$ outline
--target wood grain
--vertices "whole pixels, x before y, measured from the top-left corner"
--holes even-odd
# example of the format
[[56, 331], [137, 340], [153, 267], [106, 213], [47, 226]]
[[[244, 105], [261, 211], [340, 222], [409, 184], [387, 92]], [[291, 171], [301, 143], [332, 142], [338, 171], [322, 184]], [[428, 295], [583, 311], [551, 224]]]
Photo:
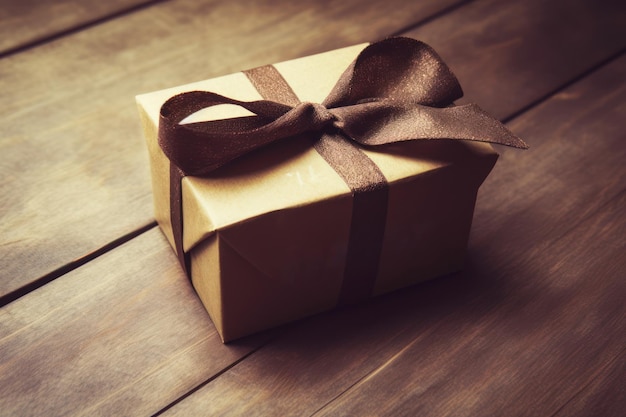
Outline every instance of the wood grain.
[[593, 415], [604, 416], [622, 416], [626, 402], [626, 390], [623, 383], [626, 379], [626, 358], [623, 350], [621, 354], [615, 360], [599, 370], [595, 378], [574, 397], [558, 411], [554, 415], [559, 417], [564, 416], [589, 416]]
[[620, 275], [626, 266], [624, 202], [626, 181], [624, 135], [619, 126], [625, 114], [626, 88], [620, 81], [626, 73], [626, 58], [622, 58], [515, 120], [510, 126], [531, 144], [530, 152], [506, 151], [480, 193], [470, 248], [469, 264], [463, 273], [427, 283], [356, 308], [320, 316], [293, 326], [292, 330], [169, 410], [169, 415], [194, 415], [200, 412], [257, 415], [283, 414], [362, 415], [552, 415], [595, 377], [596, 371], [614, 363], [626, 343], [626, 308], [623, 303], [626, 286]]
[[154, 3], [154, 1], [138, 0], [111, 0], [104, 2], [86, 2], [78, 0], [57, 0], [53, 1], [29, 0], [0, 0], [0, 56], [12, 52], [16, 52], [25, 47], [30, 46], [49, 39], [107, 18], [112, 18], [122, 13], [135, 9], [139, 6]]
[[[421, 338], [408, 345], [389, 361], [365, 377], [322, 411], [318, 415], [362, 415], [366, 412], [376, 415], [393, 415], [472, 416], [476, 415], [551, 416], [593, 380], [598, 370], [609, 364], [614, 364], [626, 345], [626, 308], [623, 304], [626, 286], [619, 274], [626, 266], [625, 245], [596, 246], [590, 251], [587, 245], [601, 238], [616, 242], [626, 233], [623, 208], [626, 203], [626, 193], [622, 193], [595, 216], [589, 218], [561, 239], [552, 243], [548, 255], [532, 263], [534, 267], [545, 272], [536, 274], [537, 279], [515, 285], [514, 278], [506, 282], [507, 295], [496, 304], [484, 309], [492, 300], [486, 297], [457, 312], [435, 331], [428, 340]], [[552, 258], [560, 258], [556, 266]], [[473, 313], [471, 321], [467, 319], [469, 313]], [[617, 416], [622, 414], [600, 414]]]
[[505, 119], [552, 93], [554, 89], [585, 73], [590, 67], [623, 50], [626, 45], [626, 7], [622, 1], [613, 0], [593, 1], [573, 1], [561, 0], [548, 2], [534, 1], [517, 2], [509, 1], [488, 0], [477, 1], [407, 33], [408, 36], [423, 40], [433, 46], [455, 73], [464, 89], [465, 97], [459, 103], [474, 101], [498, 119]]
[[[25, 286], [63, 267], [74, 260], [84, 258], [113, 240], [153, 222], [147, 155], [134, 102], [134, 95], [291, 58], [377, 38], [420, 20], [452, 4], [454, 0], [414, 2], [376, 0], [365, 3], [355, 0], [338, 2], [311, 0], [296, 3], [285, 1], [182, 1], [162, 3], [0, 60], [0, 179], [0, 296], [9, 300]], [[383, 4], [387, 12], [380, 16]]]
[[243, 340], [227, 346], [223, 345], [211, 322], [184, 275], [180, 271], [170, 248], [158, 229], [154, 228], [140, 237], [0, 309], [0, 414], [9, 416], [45, 415], [143, 415], [155, 413], [199, 384], [246, 355], [263, 342], [260, 338]]

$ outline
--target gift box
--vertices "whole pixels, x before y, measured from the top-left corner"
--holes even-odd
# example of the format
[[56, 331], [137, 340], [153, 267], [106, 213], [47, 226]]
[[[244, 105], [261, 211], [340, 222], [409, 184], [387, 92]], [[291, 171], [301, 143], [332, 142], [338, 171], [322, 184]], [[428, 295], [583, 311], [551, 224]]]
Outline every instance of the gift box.
[[498, 155], [487, 141], [522, 147], [524, 143], [475, 106], [455, 106], [451, 103], [462, 94], [454, 76], [431, 48], [413, 39], [395, 38], [371, 45], [363, 44], [138, 96], [137, 100], [149, 152], [156, 219], [175, 251], [224, 342], [278, 325], [459, 270], [463, 265], [478, 188], [494, 166]]

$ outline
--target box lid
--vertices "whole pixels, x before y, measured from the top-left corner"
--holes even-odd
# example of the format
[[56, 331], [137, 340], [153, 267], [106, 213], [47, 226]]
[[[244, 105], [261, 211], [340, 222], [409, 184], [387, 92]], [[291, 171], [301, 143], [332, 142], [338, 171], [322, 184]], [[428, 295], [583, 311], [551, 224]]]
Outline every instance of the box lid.
[[[309, 204], [316, 201], [339, 197], [351, 193], [348, 187], [304, 137], [277, 143], [234, 161], [205, 177], [185, 177], [183, 181], [184, 247], [187, 251], [218, 230], [271, 212]], [[469, 166], [462, 180], [477, 188], [492, 168], [496, 154], [489, 144], [476, 142], [430, 143], [417, 142], [383, 146], [380, 150], [363, 149], [365, 153], [379, 166], [389, 183], [431, 173], [439, 169], [460, 164]], [[274, 65], [288, 83], [301, 101], [322, 102], [346, 68], [368, 44], [354, 46], [284, 62]], [[158, 124], [160, 107], [169, 97], [186, 91], [201, 90], [210, 91], [239, 100], [258, 100], [262, 98], [248, 79], [242, 72], [137, 96], [137, 102], [143, 114], [144, 122], [152, 125], [152, 131], [156, 133]], [[247, 110], [231, 105], [220, 105], [195, 113], [182, 123], [239, 117], [251, 114]], [[161, 159], [161, 165], [168, 162], [156, 143], [157, 137], [148, 138], [153, 159]], [[169, 223], [168, 213], [157, 214], [157, 218]]]

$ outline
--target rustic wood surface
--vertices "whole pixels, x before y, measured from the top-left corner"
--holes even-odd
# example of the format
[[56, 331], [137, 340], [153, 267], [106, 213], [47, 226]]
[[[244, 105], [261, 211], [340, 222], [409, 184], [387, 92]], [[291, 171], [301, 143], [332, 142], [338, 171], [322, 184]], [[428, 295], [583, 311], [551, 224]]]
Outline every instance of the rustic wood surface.
[[133, 12], [141, 7], [154, 3], [159, 0], [111, 0], [104, 2], [86, 2], [78, 0], [56, 0], [52, 2], [47, 2], [40, 0], [0, 0], [0, 56], [18, 52], [22, 49], [34, 46], [39, 43], [48, 42], [53, 39], [98, 23], [107, 19], [113, 19], [123, 14]]
[[[119, 0], [86, 9], [77, 1], [46, 2], [0, 0], [0, 18], [0, 357], [0, 415], [471, 415], [620, 416], [626, 408], [624, 389], [626, 338], [626, 218], [624, 120], [626, 116], [626, 7], [617, 1], [382, 1], [143, 1]], [[352, 307], [327, 313], [224, 346], [176, 262], [175, 257], [153, 221], [146, 152], [133, 99], [136, 94], [374, 39], [402, 33], [430, 43], [454, 70], [466, 92], [465, 101], [474, 101], [501, 119], [532, 146], [526, 153], [502, 148], [500, 161], [479, 192], [466, 270]]]

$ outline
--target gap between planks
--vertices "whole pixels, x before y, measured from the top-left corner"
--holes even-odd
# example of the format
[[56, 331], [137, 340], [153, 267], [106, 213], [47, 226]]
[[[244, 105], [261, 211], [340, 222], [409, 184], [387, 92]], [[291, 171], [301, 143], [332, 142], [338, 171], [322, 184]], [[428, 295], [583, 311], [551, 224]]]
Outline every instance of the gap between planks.
[[157, 417], [161, 415], [198, 391], [208, 384], [216, 379], [236, 366], [274, 340], [274, 338], [269, 338], [266, 342], [262, 343], [257, 347], [253, 349], [249, 352], [243, 356], [210, 377], [193, 388], [152, 415], [151, 417]]
[[620, 358], [626, 354], [626, 348], [625, 348], [617, 354], [615, 356], [612, 360], [608, 361], [604, 366], [600, 367], [590, 380], [583, 386], [567, 401], [557, 410], [552, 414], [548, 417], [555, 417], [564, 412], [571, 405], [588, 391], [597, 383], [603, 378], [606, 373], [608, 373], [618, 365]]
[[406, 26], [391, 33], [387, 37], [401, 36], [405, 33], [418, 28], [427, 24], [445, 15], [453, 12], [476, 0], [464, 0], [458, 3], [453, 4], [435, 13], [416, 22]]
[[[310, 417], [317, 415], [330, 405], [347, 393], [373, 377], [384, 369], [390, 364], [400, 357], [421, 339], [424, 335], [420, 335], [413, 339], [381, 365], [364, 374], [362, 377], [356, 380], [342, 391], [329, 400], [312, 413], [311, 412]], [[434, 329], [430, 329], [431, 333]]]
[[0, 297], [0, 308], [40, 288], [58, 278], [76, 269], [105, 254], [138, 236], [152, 229], [158, 225], [153, 221], [106, 244], [100, 248], [81, 257], [56, 269], [27, 284]]
[[36, 38], [8, 48], [4, 51], [0, 51], [0, 59], [55, 41], [59, 39], [79, 32], [121, 17], [140, 11], [168, 0], [148, 0], [148, 1], [119, 10], [109, 14], [86, 21], [45, 36]]
[[597, 71], [617, 60], [626, 52], [626, 48], [622, 48], [622, 49], [602, 60], [591, 66], [587, 69], [549, 92], [533, 101], [520, 109], [502, 118], [501, 122], [505, 124], [510, 122], [530, 110], [548, 100], [555, 95], [591, 75]]

